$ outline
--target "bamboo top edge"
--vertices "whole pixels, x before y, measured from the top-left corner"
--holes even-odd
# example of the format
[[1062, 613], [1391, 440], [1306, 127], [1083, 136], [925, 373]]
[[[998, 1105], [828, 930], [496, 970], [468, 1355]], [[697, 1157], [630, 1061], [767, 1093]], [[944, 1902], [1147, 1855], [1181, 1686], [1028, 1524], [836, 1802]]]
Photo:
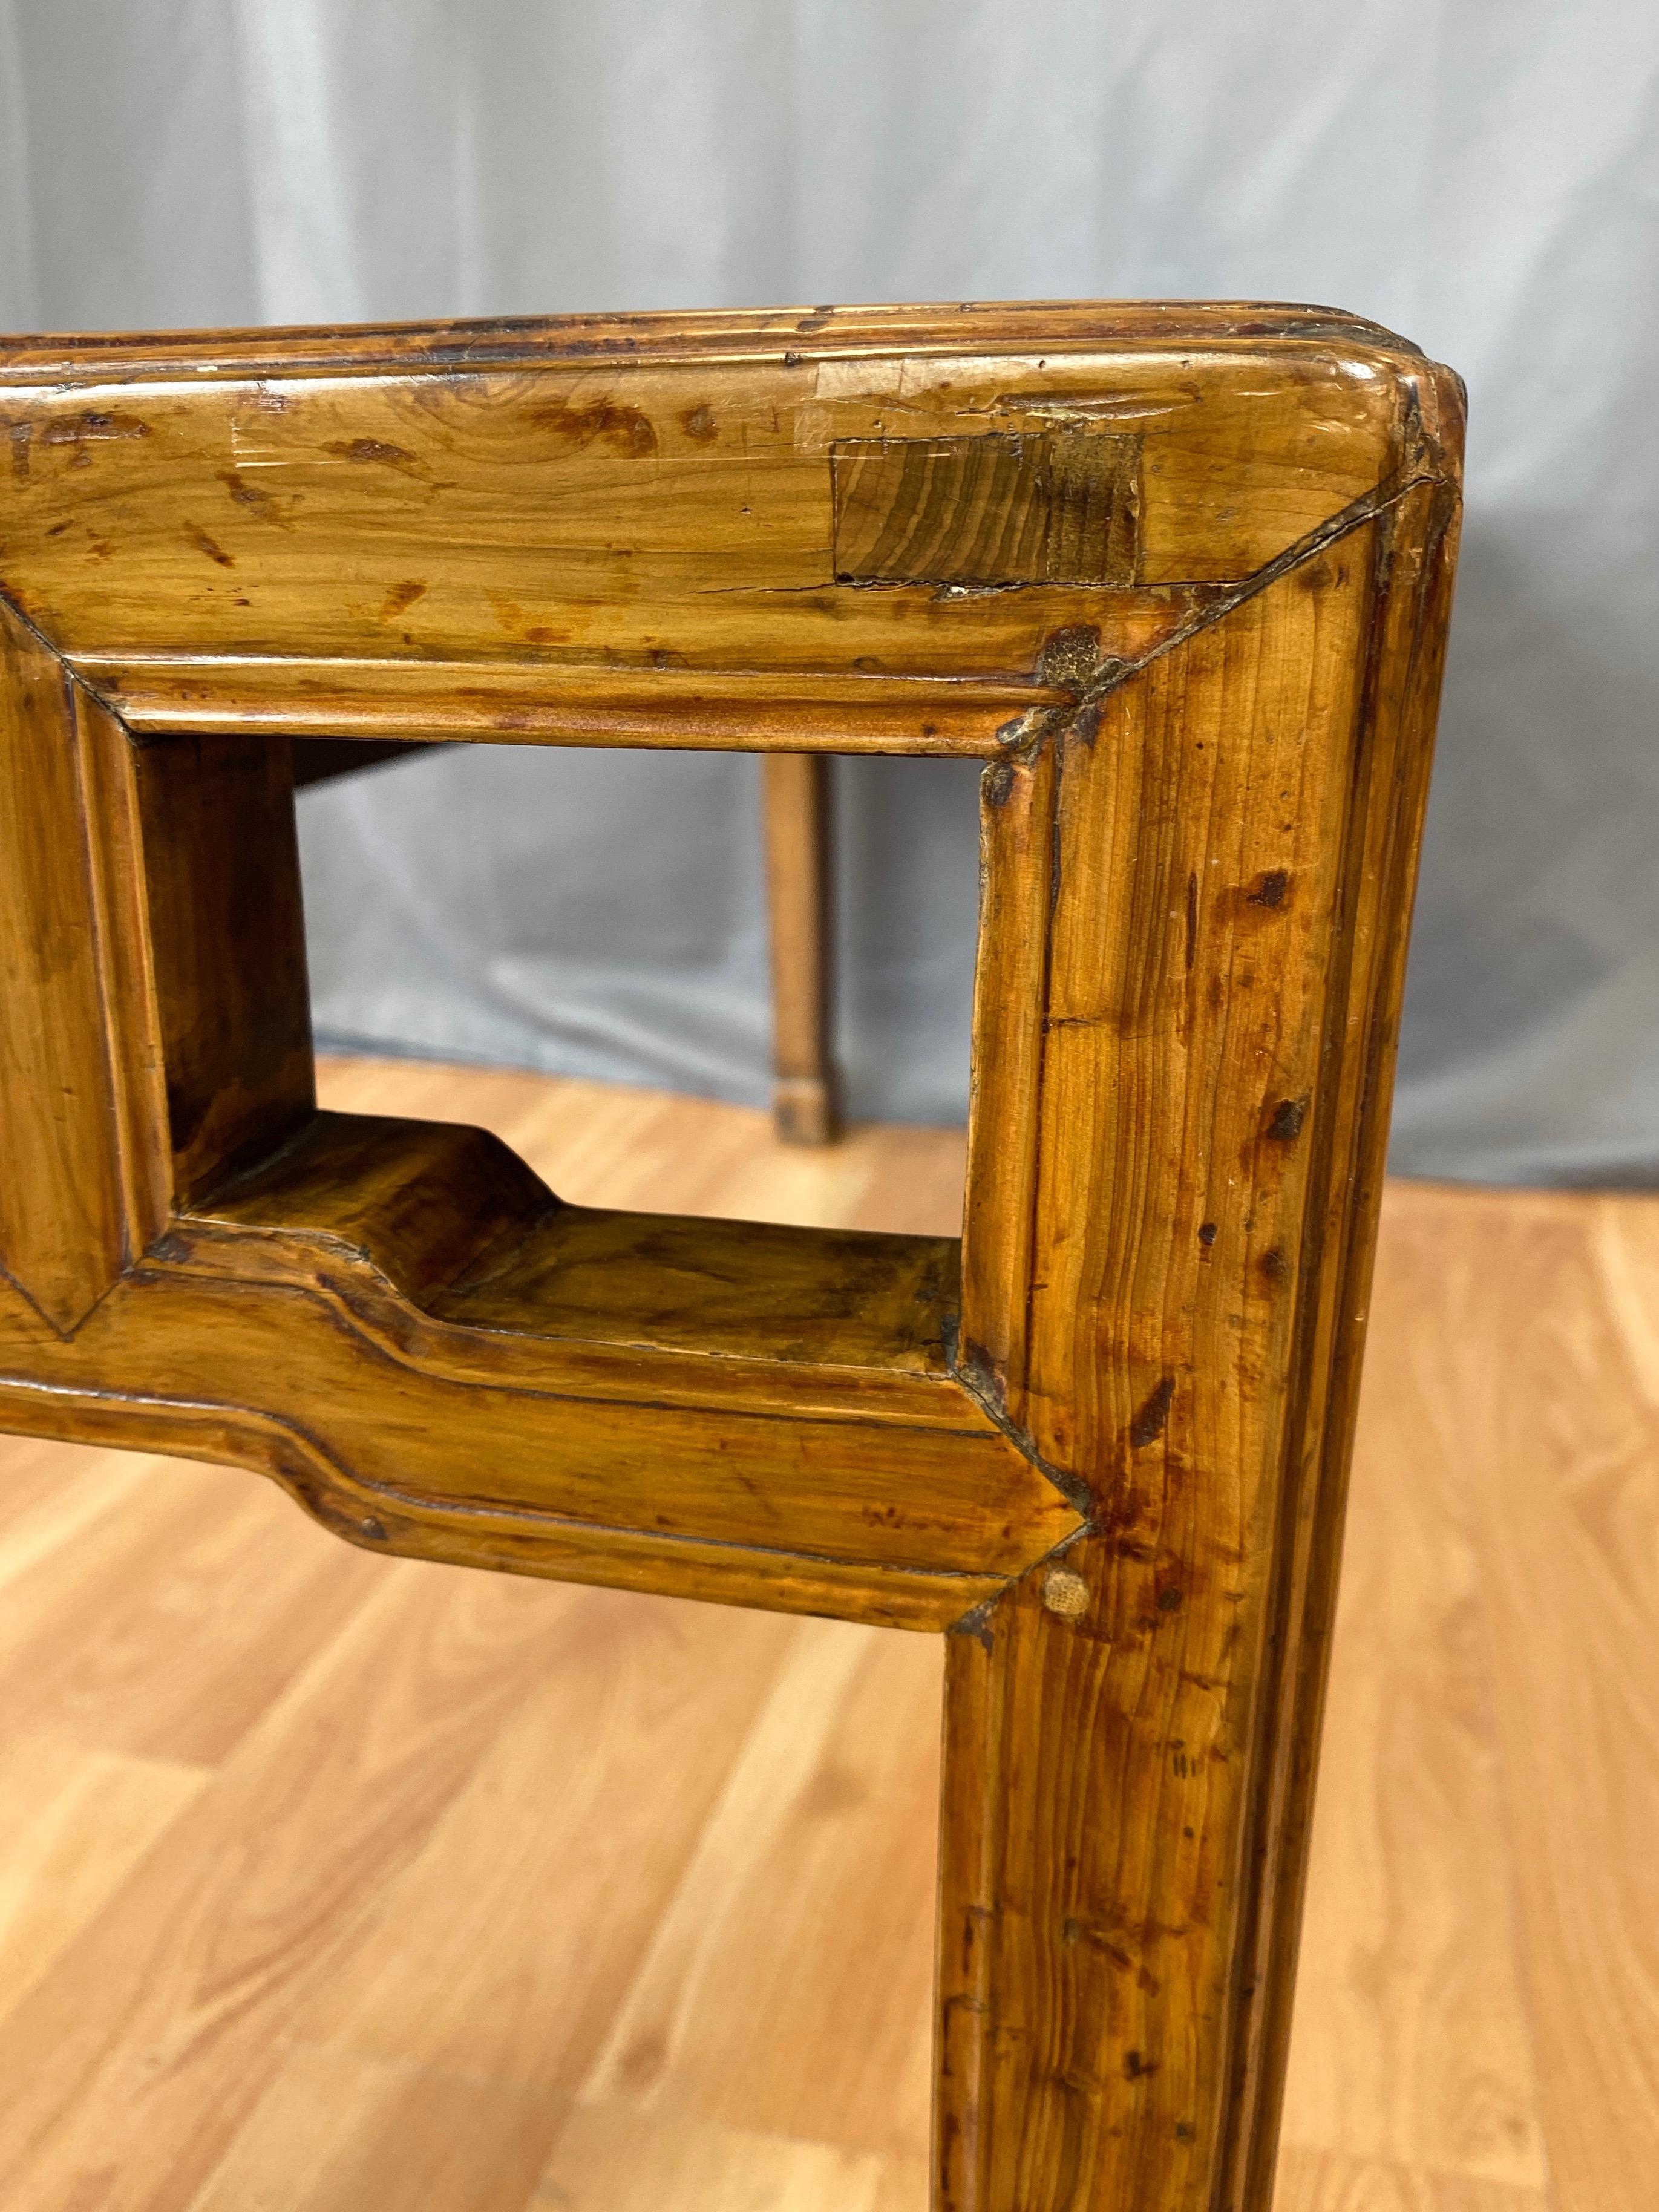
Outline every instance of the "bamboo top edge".
[[0, 337], [0, 379], [7, 382], [187, 374], [204, 376], [409, 372], [720, 358], [801, 362], [860, 355], [988, 353], [1010, 350], [1194, 347], [1249, 351], [1337, 347], [1395, 357], [1403, 368], [1424, 362], [1421, 349], [1380, 325], [1334, 308], [1279, 302], [1060, 301], [579, 314], [413, 323], [123, 333], [63, 333]]

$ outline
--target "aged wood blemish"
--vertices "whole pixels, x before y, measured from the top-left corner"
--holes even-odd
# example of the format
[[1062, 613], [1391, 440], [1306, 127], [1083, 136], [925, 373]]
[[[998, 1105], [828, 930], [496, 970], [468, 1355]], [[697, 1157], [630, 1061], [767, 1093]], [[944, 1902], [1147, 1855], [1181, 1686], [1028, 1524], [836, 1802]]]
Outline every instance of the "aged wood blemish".
[[1306, 1097], [1296, 1099], [1280, 1099], [1274, 1107], [1265, 1132], [1267, 1139], [1274, 1142], [1291, 1143], [1299, 1137], [1305, 1120], [1310, 1101]]
[[398, 583], [390, 589], [380, 610], [380, 619], [389, 621], [398, 617], [425, 594], [428, 587], [425, 582], [410, 578]]
[[1200, 1224], [1197, 1233], [1200, 1243], [1206, 1248], [1213, 1247], [1218, 1234], [1218, 1224], [1212, 1221], [1206, 1221]]
[[251, 483], [234, 468], [218, 471], [218, 480], [225, 485], [232, 500], [264, 520], [281, 527], [292, 527], [277, 499], [261, 487]]
[[136, 415], [88, 409], [76, 416], [52, 417], [40, 431], [41, 443], [52, 446], [76, 446], [100, 441], [143, 439], [151, 434], [150, 425]]
[[[988, 1655], [994, 1650], [994, 1602], [988, 1600], [975, 1607], [951, 1625], [949, 1633], [973, 1638]], [[974, 1916], [970, 1910], [969, 1917], [969, 1924]], [[971, 1923], [966, 1932], [971, 1937]]]
[[528, 418], [537, 429], [549, 433], [578, 451], [597, 443], [611, 452], [637, 459], [656, 454], [659, 442], [654, 425], [640, 408], [606, 398], [575, 407], [561, 401], [546, 402], [528, 410]]
[[327, 441], [321, 449], [336, 458], [357, 465], [383, 465], [413, 477], [424, 477], [429, 473], [426, 465], [414, 453], [401, 446], [374, 437], [363, 436], [354, 439]]
[[1291, 878], [1288, 870], [1274, 869], [1263, 872], [1246, 895], [1248, 904], [1278, 910], [1284, 905], [1290, 888]]
[[1035, 680], [1042, 686], [1082, 693], [1097, 672], [1102, 657], [1099, 626], [1078, 624], [1064, 627], [1049, 633], [1042, 641], [1035, 667]]
[[682, 428], [688, 437], [699, 445], [713, 444], [719, 437], [719, 425], [714, 410], [705, 401], [682, 410], [678, 417]]
[[1174, 1395], [1175, 1385], [1173, 1377], [1165, 1377], [1156, 1386], [1131, 1423], [1127, 1437], [1132, 1447], [1140, 1449], [1151, 1444], [1164, 1432]]
[[981, 776], [981, 786], [984, 803], [993, 810], [1000, 810], [1005, 806], [1013, 790], [1016, 778], [1016, 770], [1012, 762], [997, 761], [988, 765]]
[[230, 569], [236, 565], [234, 557], [228, 553], [200, 526], [193, 523], [181, 524], [181, 533], [187, 542], [219, 566]]

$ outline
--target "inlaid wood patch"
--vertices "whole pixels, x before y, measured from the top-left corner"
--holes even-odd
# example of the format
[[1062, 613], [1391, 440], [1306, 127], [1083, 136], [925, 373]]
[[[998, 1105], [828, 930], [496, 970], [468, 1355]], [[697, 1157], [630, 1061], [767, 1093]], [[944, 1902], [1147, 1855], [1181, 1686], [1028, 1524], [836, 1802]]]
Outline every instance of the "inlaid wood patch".
[[1140, 440], [1136, 434], [1024, 432], [947, 439], [840, 441], [832, 447], [836, 572], [838, 581], [999, 585], [1069, 583], [1128, 586], [1135, 581], [1138, 546]]

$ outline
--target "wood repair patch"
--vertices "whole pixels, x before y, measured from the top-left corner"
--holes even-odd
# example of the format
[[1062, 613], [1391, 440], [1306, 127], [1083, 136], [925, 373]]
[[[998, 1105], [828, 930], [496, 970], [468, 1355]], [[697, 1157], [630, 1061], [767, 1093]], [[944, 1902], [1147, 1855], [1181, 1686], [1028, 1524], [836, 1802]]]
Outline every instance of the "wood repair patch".
[[836, 441], [830, 448], [834, 506], [834, 564], [842, 582], [925, 582], [974, 586], [1060, 583], [1127, 586], [1136, 581], [1141, 440], [1137, 434], [1043, 430], [945, 439], [860, 439]]

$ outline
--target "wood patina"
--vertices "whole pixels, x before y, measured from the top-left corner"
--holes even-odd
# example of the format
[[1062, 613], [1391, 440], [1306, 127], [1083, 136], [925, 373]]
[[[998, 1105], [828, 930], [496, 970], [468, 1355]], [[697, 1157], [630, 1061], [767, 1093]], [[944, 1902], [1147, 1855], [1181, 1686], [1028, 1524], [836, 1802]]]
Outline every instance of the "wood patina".
[[[954, 2212], [1262, 2212], [1268, 2202], [1311, 1784], [1413, 881], [1454, 559], [1462, 414], [1456, 380], [1378, 328], [1313, 308], [1060, 305], [618, 318], [400, 329], [16, 341], [0, 353], [0, 1421], [13, 1430], [225, 1459], [265, 1472], [349, 1540], [425, 1557], [948, 1632], [935, 2207]], [[316, 1110], [293, 817], [290, 739], [349, 738], [967, 755], [987, 763], [969, 1181], [959, 1242], [608, 1213], [568, 1205], [481, 1132]]]

